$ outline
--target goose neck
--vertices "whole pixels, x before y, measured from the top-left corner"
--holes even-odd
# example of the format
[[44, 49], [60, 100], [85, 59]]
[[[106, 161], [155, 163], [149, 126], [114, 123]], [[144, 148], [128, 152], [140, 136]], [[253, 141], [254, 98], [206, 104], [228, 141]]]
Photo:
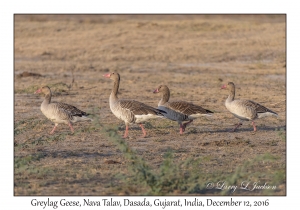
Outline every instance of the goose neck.
[[110, 100], [116, 100], [119, 98], [117, 97], [119, 86], [119, 79], [118, 81], [114, 81], [114, 85], [110, 96]]
[[231, 89], [229, 93], [229, 95], [227, 99], [227, 101], [233, 101], [235, 97], [235, 90], [233, 89]]
[[170, 91], [164, 91], [161, 99], [159, 103], [159, 105], [162, 105], [168, 102], [170, 97]]

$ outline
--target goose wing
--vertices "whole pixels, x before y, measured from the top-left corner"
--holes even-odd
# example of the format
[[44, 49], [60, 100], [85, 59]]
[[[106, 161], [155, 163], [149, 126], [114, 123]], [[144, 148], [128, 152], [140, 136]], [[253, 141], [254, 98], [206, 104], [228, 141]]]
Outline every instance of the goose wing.
[[205, 109], [200, 106], [187, 102], [183, 101], [175, 101], [173, 102], [169, 102], [168, 104], [169, 108], [170, 108], [176, 111], [189, 116], [189, 115], [198, 114], [212, 114], [213, 112]]
[[120, 107], [124, 109], [130, 110], [134, 115], [149, 115], [147, 114], [158, 115], [162, 113], [160, 112], [164, 112], [164, 111], [156, 109], [143, 103], [137, 101], [131, 100], [119, 100]]
[[56, 103], [57, 107], [60, 111], [64, 112], [70, 116], [77, 116], [81, 117], [84, 116], [88, 116], [88, 114], [87, 113], [80, 110], [74, 106], [68, 104], [62, 103]]
[[250, 107], [258, 113], [264, 113], [269, 112], [277, 115], [277, 113], [271, 110], [260, 104], [250, 100], [247, 100], [243, 101], [245, 106]]

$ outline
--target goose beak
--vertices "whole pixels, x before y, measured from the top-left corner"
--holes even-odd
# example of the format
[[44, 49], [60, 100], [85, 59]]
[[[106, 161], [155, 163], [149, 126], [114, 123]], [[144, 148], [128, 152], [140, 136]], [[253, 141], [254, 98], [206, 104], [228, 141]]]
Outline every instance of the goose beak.
[[156, 89], [152, 92], [154, 93], [158, 93], [159, 92], [158, 89]]
[[102, 75], [107, 78], [110, 78], [110, 75], [112, 74], [109, 73]]
[[222, 85], [221, 89], [226, 89], [226, 85], [224, 85], [226, 84]]
[[36, 94], [41, 93], [41, 89], [39, 89], [35, 91], [34, 94]]

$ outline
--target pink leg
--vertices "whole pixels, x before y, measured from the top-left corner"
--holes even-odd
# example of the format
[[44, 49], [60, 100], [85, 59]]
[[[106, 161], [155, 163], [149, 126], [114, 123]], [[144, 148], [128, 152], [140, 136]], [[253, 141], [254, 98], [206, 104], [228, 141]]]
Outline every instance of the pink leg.
[[146, 132], [142, 124], [140, 124], [141, 130], [142, 128], [143, 136], [141, 137], [145, 138], [146, 136]]
[[53, 134], [57, 126], [56, 124], [50, 133], [51, 134]]
[[188, 121], [190, 122], [184, 123], [183, 124], [183, 133], [185, 130], [186, 126], [192, 122], [194, 121], [192, 120]]
[[236, 131], [236, 129], [242, 125], [241, 121], [240, 123], [238, 123], [236, 127], [230, 131], [234, 132]]
[[73, 134], [74, 132], [74, 130], [70, 121], [69, 124], [68, 124], [72, 132]]
[[256, 127], [254, 121], [252, 121], [253, 129], [254, 127], [254, 132], [256, 132]]
[[125, 133], [124, 134], [123, 138], [127, 138], [128, 134], [128, 125], [126, 125]]
[[180, 134], [183, 134], [184, 131], [182, 123], [180, 123]]

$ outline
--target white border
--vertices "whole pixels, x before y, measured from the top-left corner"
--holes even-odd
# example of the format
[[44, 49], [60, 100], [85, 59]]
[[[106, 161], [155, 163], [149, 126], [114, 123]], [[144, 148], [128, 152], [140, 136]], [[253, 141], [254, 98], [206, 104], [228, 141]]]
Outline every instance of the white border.
[[[287, 110], [287, 158], [288, 162], [287, 167], [287, 196], [273, 197], [233, 197], [234, 200], [249, 200], [249, 201], [270, 199], [270, 208], [279, 207], [292, 206], [297, 205], [297, 201], [296, 197], [298, 188], [297, 175], [299, 171], [298, 157], [296, 155], [299, 141], [296, 137], [298, 125], [296, 118], [299, 112], [299, 103], [297, 99], [299, 95], [299, 87], [295, 86], [299, 83], [299, 37], [299, 12], [296, 10], [297, 6], [296, 1], [287, 2], [277, 1], [261, 1], [254, 0], [245, 2], [237, 1], [191, 1], [187, 0], [183, 1], [163, 1], [153, 0], [148, 2], [144, 1], [63, 1], [52, 0], [51, 1], [5, 1], [1, 3], [1, 39], [1, 89], [1, 130], [2, 134], [0, 150], [1, 160], [1, 180], [0, 184], [1, 188], [1, 199], [0, 204], [3, 209], [11, 209], [17, 207], [24, 209], [32, 209], [30, 202], [34, 197], [13, 197], [13, 14], [16, 13], [204, 13], [208, 14], [215, 13], [287, 13], [287, 99], [288, 103]], [[212, 199], [221, 200], [230, 200], [230, 197], [211, 197]], [[66, 197], [66, 199], [75, 200], [83, 200], [84, 197]], [[102, 197], [91, 197], [93, 200], [102, 199]], [[116, 199], [122, 200], [127, 197], [113, 197]], [[143, 197], [130, 197], [130, 199], [140, 199]], [[46, 201], [47, 197], [37, 197]], [[204, 196], [200, 200], [205, 200], [209, 198]], [[167, 197], [171, 200], [178, 197]], [[50, 197], [59, 199], [63, 197]], [[193, 197], [181, 197], [181, 199], [188, 198]], [[156, 197], [148, 198], [154, 200]], [[66, 207], [63, 209], [70, 209]], [[79, 209], [86, 209], [82, 207]]]

